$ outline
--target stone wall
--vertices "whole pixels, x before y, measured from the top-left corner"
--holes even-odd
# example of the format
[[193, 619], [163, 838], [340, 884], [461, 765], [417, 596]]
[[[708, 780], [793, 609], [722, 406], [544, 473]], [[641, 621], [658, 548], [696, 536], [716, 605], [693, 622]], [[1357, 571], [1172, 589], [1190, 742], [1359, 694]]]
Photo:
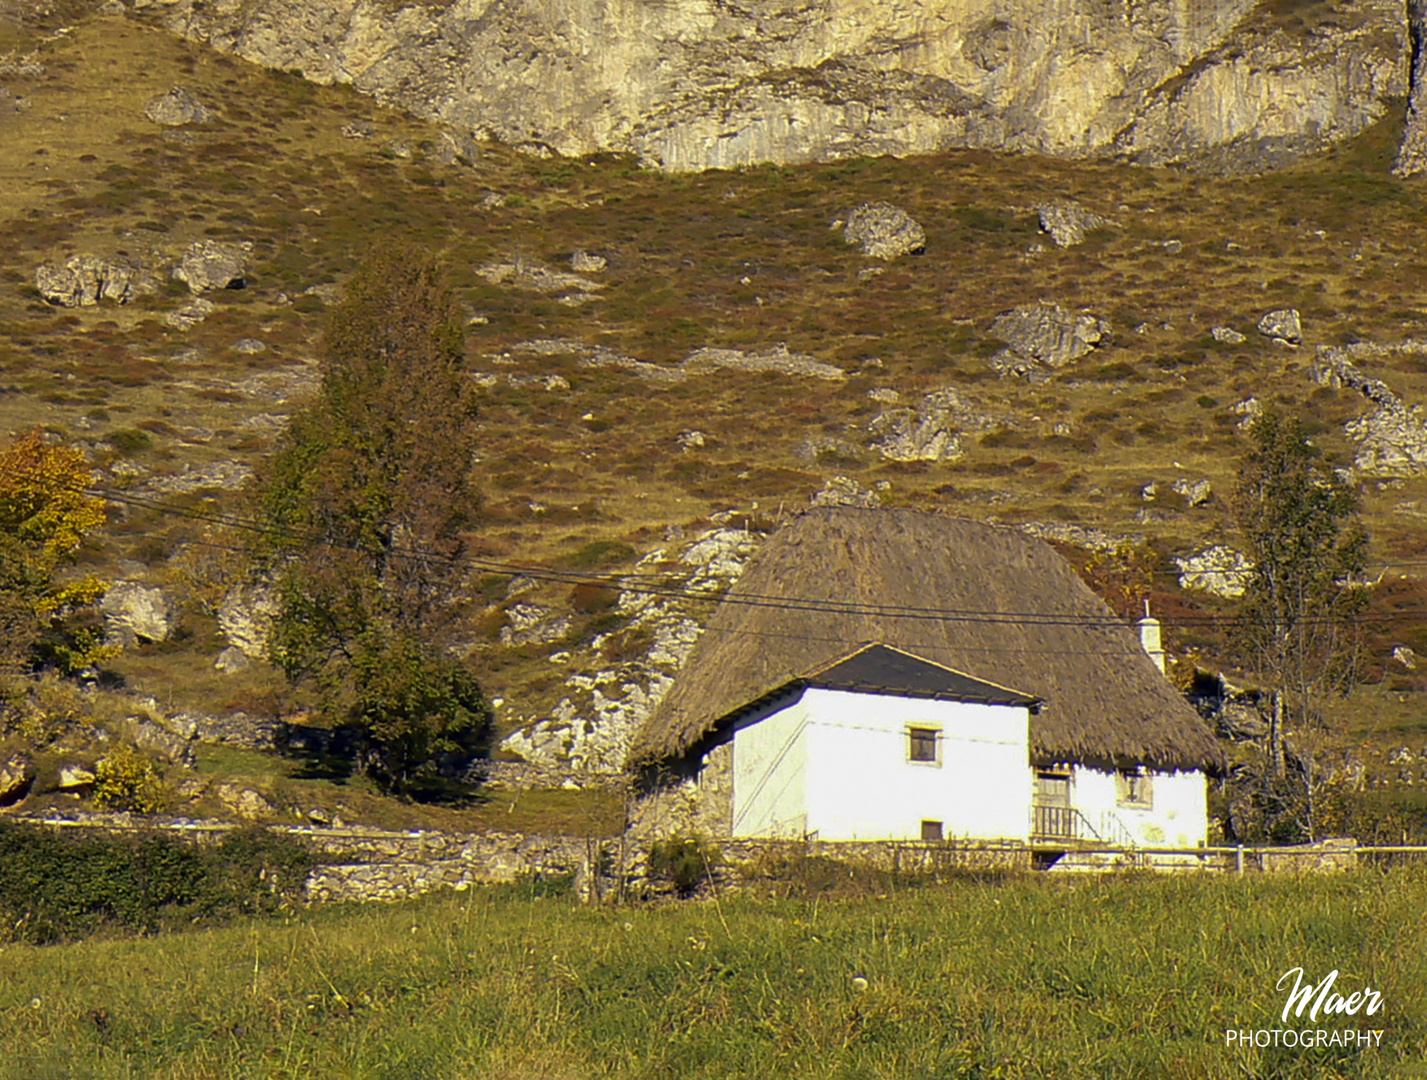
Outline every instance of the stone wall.
[[[455, 833], [276, 825], [269, 828], [305, 839], [323, 861], [309, 875], [305, 893], [311, 902], [399, 901], [436, 890], [537, 880], [568, 881], [578, 897], [591, 903], [672, 894], [672, 884], [651, 879], [648, 867], [652, 836], [589, 838], [499, 832]], [[1019, 843], [936, 844], [913, 842], [847, 842], [767, 840], [714, 840], [718, 850], [713, 885], [731, 892], [778, 880], [793, 880], [814, 862], [844, 864], [850, 874], [862, 871], [934, 880], [967, 872], [1008, 873], [1027, 871], [1034, 865], [1031, 849]], [[1246, 873], [1337, 872], [1358, 866], [1355, 840], [1336, 839], [1293, 848], [1243, 849], [1242, 867]], [[1139, 868], [1183, 872], [1236, 872], [1240, 861], [1235, 850], [1219, 848], [1201, 855], [1090, 854], [1064, 857], [1056, 870], [1096, 872]], [[120, 833], [163, 831], [190, 842], [212, 842], [237, 826], [213, 822], [138, 820], [124, 814], [49, 818], [14, 816], [7, 820], [43, 827], [81, 828]]]
[[506, 884], [528, 879], [570, 879], [581, 898], [592, 899], [599, 889], [590, 870], [608, 861], [610, 842], [562, 837], [540, 837], [509, 833], [457, 834], [386, 834], [334, 831], [330, 836], [319, 830], [288, 830], [303, 836], [325, 854], [342, 856], [365, 855], [362, 860], [320, 865], [310, 874], [306, 888], [310, 901], [359, 901], [404, 899], [442, 888], [466, 889], [473, 885]]
[[961, 844], [901, 842], [739, 840], [727, 842], [721, 848], [722, 859], [735, 879], [754, 879], [764, 872], [805, 859], [822, 859], [845, 864], [849, 867], [915, 877], [935, 877], [940, 874], [967, 871], [1011, 872], [1031, 869], [1031, 852], [1027, 846], [1016, 843], [973, 843]]
[[727, 741], [704, 754], [701, 763], [692, 758], [664, 765], [641, 776], [635, 787], [628, 828], [631, 835], [645, 841], [677, 835], [689, 836], [726, 837], [732, 832], [732, 743]]

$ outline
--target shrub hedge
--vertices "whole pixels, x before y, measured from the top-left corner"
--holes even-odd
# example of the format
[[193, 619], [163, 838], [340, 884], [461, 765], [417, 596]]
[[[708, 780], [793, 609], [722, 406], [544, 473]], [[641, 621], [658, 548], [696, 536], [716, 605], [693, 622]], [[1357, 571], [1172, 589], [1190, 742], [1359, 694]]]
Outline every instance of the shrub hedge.
[[298, 839], [257, 829], [234, 832], [215, 845], [190, 844], [167, 836], [78, 836], [10, 823], [0, 823], [0, 939], [45, 944], [81, 938], [103, 930], [148, 933], [177, 924], [223, 921], [237, 915], [274, 910], [300, 893], [314, 859], [308, 847]]

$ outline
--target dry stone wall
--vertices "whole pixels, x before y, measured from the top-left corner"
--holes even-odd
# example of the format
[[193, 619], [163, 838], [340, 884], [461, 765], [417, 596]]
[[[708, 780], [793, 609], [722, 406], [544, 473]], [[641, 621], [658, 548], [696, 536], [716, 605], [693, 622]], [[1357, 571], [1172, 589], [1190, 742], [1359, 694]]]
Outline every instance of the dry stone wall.
[[[310, 902], [398, 901], [439, 890], [537, 880], [570, 882], [576, 895], [590, 903], [673, 893], [672, 884], [651, 878], [648, 857], [653, 835], [598, 838], [532, 835], [509, 832], [460, 833], [270, 826], [274, 830], [303, 838], [320, 856], [306, 883], [305, 894]], [[1032, 850], [1020, 843], [843, 842], [787, 840], [717, 840], [714, 886], [735, 889], [796, 875], [798, 866], [813, 861], [831, 861], [862, 870], [931, 879], [966, 872], [1009, 873], [1032, 868]], [[1356, 840], [1336, 839], [1291, 848], [1233, 851], [1221, 848], [1201, 855], [1090, 854], [1063, 858], [1056, 870], [1096, 872], [1129, 868], [1182, 872], [1308, 873], [1352, 869], [1358, 865]], [[164, 831], [189, 843], [215, 842], [234, 826], [182, 820], [137, 819], [121, 813], [49, 818], [13, 816], [10, 821], [47, 828], [66, 827], [121, 833]]]

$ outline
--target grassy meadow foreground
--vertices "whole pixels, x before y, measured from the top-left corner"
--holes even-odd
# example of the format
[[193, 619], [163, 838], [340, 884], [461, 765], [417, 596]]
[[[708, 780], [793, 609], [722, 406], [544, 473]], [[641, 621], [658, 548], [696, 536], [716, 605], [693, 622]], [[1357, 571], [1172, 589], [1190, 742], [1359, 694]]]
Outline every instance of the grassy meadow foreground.
[[[553, 1077], [1363, 1077], [1419, 1075], [1427, 1043], [1427, 870], [1412, 867], [1297, 880], [1121, 877], [957, 882], [884, 894], [786, 896], [784, 887], [706, 902], [644, 907], [586, 907], [528, 886], [433, 896], [411, 904], [303, 911], [289, 918], [207, 931], [42, 948], [6, 947], [0, 971], [0, 1075], [6, 1078]], [[1316, 983], [1336, 968], [1343, 996], [1369, 985], [1383, 997], [1377, 1014], [1280, 1020], [1286, 996], [1274, 984], [1295, 966]], [[1381, 1030], [1380, 1049], [1228, 1049], [1224, 1029], [1308, 1028]]]

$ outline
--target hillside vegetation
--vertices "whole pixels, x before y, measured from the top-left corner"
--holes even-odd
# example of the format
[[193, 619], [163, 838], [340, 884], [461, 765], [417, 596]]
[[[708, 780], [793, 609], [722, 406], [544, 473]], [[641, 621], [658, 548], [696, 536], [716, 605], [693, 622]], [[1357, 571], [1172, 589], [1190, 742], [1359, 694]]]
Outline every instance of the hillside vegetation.
[[[0, 68], [0, 229], [0, 431], [42, 427], [86, 450], [105, 483], [120, 492], [108, 528], [82, 549], [80, 570], [164, 586], [182, 605], [180, 629], [165, 642], [132, 647], [111, 662], [127, 691], [152, 695], [159, 710], [289, 712], [306, 704], [261, 663], [235, 675], [217, 671], [217, 601], [237, 578], [248, 537], [239, 485], [310, 390], [326, 311], [366, 250], [394, 242], [417, 244], [440, 257], [465, 313], [467, 366], [479, 390], [481, 500], [466, 589], [475, 602], [466, 642], [504, 731], [552, 711], [571, 671], [547, 658], [604, 638], [597, 662], [618, 665], [640, 652], [599, 588], [546, 584], [520, 596], [572, 616], [562, 639], [542, 645], [501, 645], [518, 567], [616, 573], [654, 549], [720, 521], [767, 530], [840, 476], [883, 503], [1017, 523], [1073, 524], [1144, 539], [1172, 654], [1222, 662], [1217, 634], [1175, 627], [1174, 616], [1223, 606], [1178, 586], [1170, 557], [1232, 538], [1226, 505], [1246, 445], [1241, 404], [1248, 398], [1303, 416], [1330, 462], [1347, 466], [1357, 450], [1343, 426], [1370, 409], [1360, 394], [1313, 381], [1315, 347], [1368, 341], [1396, 346], [1427, 331], [1418, 240], [1427, 215], [1422, 188], [1389, 176], [1401, 116], [1316, 161], [1246, 180], [981, 152], [666, 176], [614, 155], [543, 159], [455, 138], [347, 92], [248, 66], [115, 16], [58, 28], [5, 30], [16, 51]], [[1427, 479], [1412, 471], [1361, 485], [1377, 613], [1391, 616], [1371, 645], [1375, 686], [1343, 715], [1380, 748], [1421, 741], [1423, 677], [1389, 660], [1396, 644], [1426, 653], [1423, 509]], [[1093, 352], [1036, 382], [998, 375], [989, 362], [1005, 345], [990, 329], [999, 312], [1043, 301], [1105, 320], [1110, 334]], [[912, 408], [934, 390], [953, 390], [977, 418], [954, 461], [893, 461], [875, 450], [869, 426], [893, 402]], [[35, 291], [35, 268], [76, 254], [131, 259], [159, 269], [162, 287], [129, 303], [55, 308]], [[213, 310], [193, 323], [178, 317], [194, 297], [166, 271], [195, 240], [251, 242], [246, 288], [204, 293]], [[864, 256], [833, 225], [868, 200], [895, 203], [925, 227], [925, 253], [884, 263]], [[683, 364], [700, 348], [801, 355], [842, 370], [839, 378]], [[1035, 203], [1072, 199], [1106, 219], [1082, 244], [1062, 250], [1040, 231]], [[1412, 406], [1427, 397], [1427, 358], [1400, 351], [1358, 363]], [[180, 84], [211, 110], [206, 122], [163, 128], [144, 117], [145, 103]], [[1302, 312], [1304, 344], [1285, 348], [1255, 331], [1264, 312], [1289, 306]], [[1209, 480], [1214, 495], [1196, 506], [1171, 490], [1177, 480]], [[604, 269], [570, 270], [576, 251], [605, 259]], [[1221, 325], [1245, 335], [1238, 343], [1211, 335]]]

